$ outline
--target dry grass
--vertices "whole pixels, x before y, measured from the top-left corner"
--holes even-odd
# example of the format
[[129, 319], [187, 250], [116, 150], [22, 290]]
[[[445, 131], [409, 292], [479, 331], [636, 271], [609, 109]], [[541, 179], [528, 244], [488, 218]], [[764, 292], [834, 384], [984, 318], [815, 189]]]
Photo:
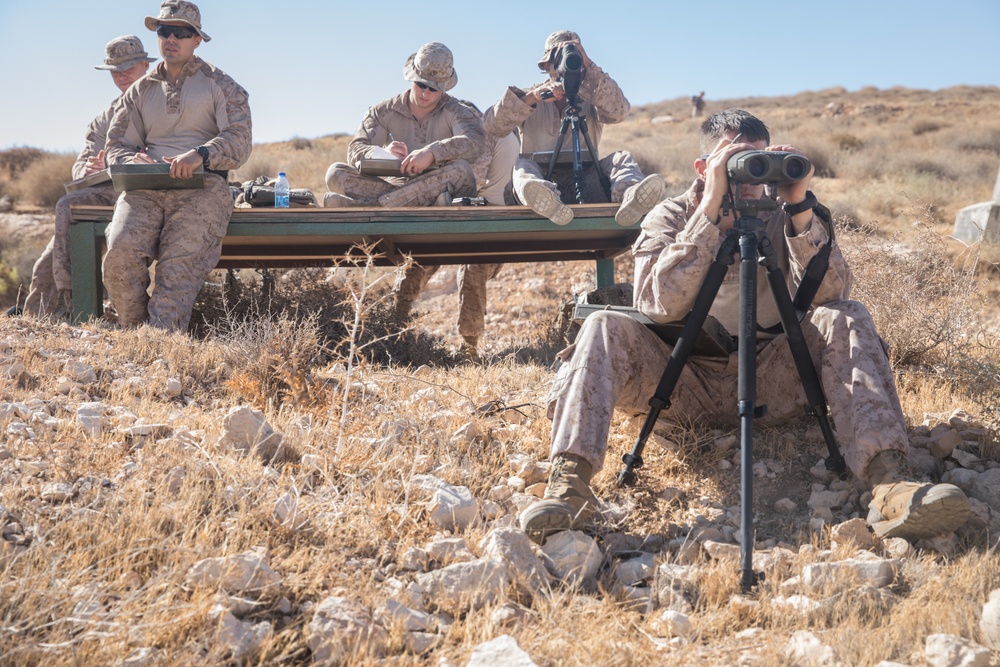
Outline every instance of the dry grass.
[[290, 141], [269, 144], [255, 145], [250, 158], [245, 165], [231, 175], [231, 180], [244, 182], [260, 176], [276, 177], [279, 171], [284, 171], [288, 177], [291, 187], [310, 189], [320, 201], [327, 190], [325, 183], [325, 172], [332, 163], [345, 161], [347, 156], [347, 147], [351, 139], [351, 135], [342, 134], [326, 136], [314, 139], [295, 138]]
[[77, 156], [66, 154], [47, 154], [33, 161], [21, 170], [12, 182], [11, 193], [16, 202], [46, 208], [54, 207], [59, 198], [65, 194], [64, 184], [72, 179], [72, 167]]
[[[438, 533], [407, 484], [414, 474], [434, 474], [483, 498], [515, 472], [510, 459], [517, 454], [545, 459], [549, 440], [545, 406], [554, 355], [563, 343], [554, 327], [561, 302], [594, 286], [592, 262], [506, 265], [492, 284], [482, 363], [463, 363], [457, 356], [455, 269], [443, 266], [415, 305], [413, 322], [396, 322], [385, 299], [392, 272], [363, 263], [325, 271], [216, 273], [198, 299], [191, 337], [145, 329], [119, 330], [103, 322], [76, 328], [27, 318], [0, 318], [0, 369], [19, 361], [25, 369], [0, 383], [0, 401], [29, 405], [31, 434], [3, 422], [0, 459], [0, 513], [7, 537], [0, 544], [0, 663], [14, 665], [118, 664], [134, 648], [156, 646], [163, 664], [310, 664], [304, 633], [313, 606], [329, 595], [347, 595], [376, 610], [392, 595], [387, 586], [407, 548], [424, 544]], [[787, 98], [725, 101], [750, 108], [770, 122], [776, 141], [807, 145], [829, 165], [813, 189], [838, 212], [840, 240], [858, 277], [855, 294], [869, 306], [889, 344], [908, 422], [961, 407], [1000, 427], [1000, 325], [995, 307], [1000, 281], [995, 249], [961, 246], [945, 236], [957, 208], [989, 198], [996, 174], [1000, 120], [983, 110], [999, 101], [1000, 91], [988, 89], [821, 91]], [[688, 643], [658, 638], [653, 620], [616, 595], [606, 568], [592, 590], [558, 585], [533, 599], [511, 588], [499, 603], [454, 616], [439, 648], [424, 657], [404, 652], [402, 628], [390, 627], [386, 660], [360, 651], [350, 665], [465, 664], [475, 645], [508, 632], [537, 664], [791, 665], [783, 646], [795, 630], [809, 629], [834, 648], [844, 665], [870, 666], [884, 659], [921, 665], [923, 640], [929, 633], [948, 632], [978, 640], [978, 615], [990, 591], [1000, 587], [1000, 558], [986, 536], [965, 535], [951, 558], [928, 551], [905, 559], [885, 609], [863, 596], [844, 596], [810, 617], [792, 614], [779, 604], [781, 576], [767, 580], [754, 596], [754, 607], [732, 601], [739, 590], [734, 562], [701, 563]], [[656, 431], [676, 447], [649, 447], [639, 486], [621, 490], [614, 483], [618, 457], [634, 443], [641, 420], [616, 413], [609, 442], [608, 469], [594, 480], [601, 498], [630, 509], [600, 539], [642, 536], [664, 542], [659, 561], [678, 558], [670, 542], [697, 527], [700, 515], [730, 510], [739, 503], [738, 473], [724, 473], [715, 443], [732, 431], [680, 424]], [[816, 426], [806, 422], [756, 431], [755, 452], [783, 472], [755, 483], [758, 540], [798, 550], [787, 571], [795, 575], [829, 545], [828, 536], [809, 532], [801, 520], [771, 513], [774, 500], [787, 496], [804, 506], [813, 480], [808, 471], [824, 449]], [[272, 632], [255, 652], [238, 660], [224, 654], [213, 609], [220, 595], [185, 581], [195, 561], [264, 547], [282, 580], [280, 595], [262, 599], [243, 618], [272, 623]], [[635, 110], [631, 121], [605, 130], [604, 150], [637, 146], [642, 162], [666, 175], [672, 195], [687, 187], [698, 140], [686, 98]], [[348, 136], [259, 145], [238, 179], [285, 170], [295, 186], [322, 192], [325, 167], [344, 158]], [[223, 415], [240, 404], [258, 408], [285, 438], [283, 451], [242, 456], [219, 445]], [[310, 523], [297, 531], [277, 524], [272, 509], [291, 492]], [[56, 390], [74, 359], [94, 367], [96, 382], [65, 394]], [[90, 400], [107, 406], [107, 427], [97, 436], [76, 421], [76, 410]], [[73, 483], [77, 495], [63, 503], [42, 500], [43, 484]], [[525, 620], [501, 625], [490, 617], [502, 602], [518, 606]], [[480, 521], [462, 533], [474, 552], [488, 527]], [[986, 437], [979, 455], [1000, 461], [1000, 443]], [[166, 424], [153, 436], [128, 435], [135, 424]], [[630, 281], [631, 262], [620, 259], [617, 280]], [[455, 437], [472, 423], [480, 438]], [[864, 486], [852, 480], [846, 488], [856, 498]], [[8, 240], [2, 249], [7, 258], [20, 247]], [[653, 124], [652, 118], [670, 114], [679, 120]], [[13, 536], [27, 548], [15, 556]]]

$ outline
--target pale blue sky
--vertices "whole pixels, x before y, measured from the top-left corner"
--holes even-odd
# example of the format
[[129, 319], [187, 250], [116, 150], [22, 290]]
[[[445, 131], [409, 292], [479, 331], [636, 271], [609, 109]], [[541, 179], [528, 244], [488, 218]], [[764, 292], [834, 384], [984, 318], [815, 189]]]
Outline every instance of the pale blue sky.
[[[498, 99], [507, 85], [526, 86], [541, 79], [535, 64], [547, 34], [563, 27], [578, 32], [589, 55], [617, 80], [635, 107], [704, 91], [709, 99], [781, 95], [840, 86], [852, 91], [866, 86], [938, 89], [960, 84], [1000, 85], [1000, 0], [910, 0], [755, 1], [705, 0], [641, 2], [439, 0], [358, 2], [289, 0], [283, 2], [202, 0], [203, 29], [213, 38], [196, 53], [225, 71], [250, 92], [256, 143], [355, 131], [367, 107], [404, 90], [402, 62], [424, 42], [441, 40], [453, 50], [460, 82], [452, 92], [484, 108]], [[121, 34], [139, 34], [151, 55], [158, 55], [156, 36], [142, 25], [144, 16], [157, 14], [159, 0], [0, 0], [0, 62], [3, 68], [0, 102], [0, 149], [21, 145], [74, 152], [82, 146], [85, 126], [117, 94], [108, 72], [92, 69], [103, 61], [104, 43]]]

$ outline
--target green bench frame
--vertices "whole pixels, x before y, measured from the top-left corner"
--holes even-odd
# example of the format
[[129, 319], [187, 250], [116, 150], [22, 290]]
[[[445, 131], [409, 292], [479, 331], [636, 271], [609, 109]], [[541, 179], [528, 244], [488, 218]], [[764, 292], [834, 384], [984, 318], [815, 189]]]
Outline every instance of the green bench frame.
[[[282, 268], [335, 265], [338, 259], [364, 256], [359, 247], [371, 247], [378, 265], [400, 265], [407, 254], [421, 265], [596, 260], [596, 286], [605, 287], [614, 284], [614, 257], [628, 249], [639, 234], [639, 226], [621, 227], [613, 221], [617, 204], [587, 204], [571, 206], [575, 217], [568, 225], [558, 226], [525, 207], [433, 207], [388, 209], [360, 208], [336, 209], [308, 208], [272, 209], [234, 209], [224, 242], [218, 268]], [[114, 207], [73, 206], [70, 231], [72, 275], [73, 322], [80, 322], [103, 314], [101, 258]]]

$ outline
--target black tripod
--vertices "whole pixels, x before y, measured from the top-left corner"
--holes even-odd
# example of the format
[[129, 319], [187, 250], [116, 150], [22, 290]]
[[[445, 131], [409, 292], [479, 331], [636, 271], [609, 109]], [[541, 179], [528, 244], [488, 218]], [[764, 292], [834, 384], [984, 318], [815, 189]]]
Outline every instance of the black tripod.
[[564, 112], [559, 134], [545, 174], [545, 179], [550, 181], [564, 140], [568, 130], [572, 128], [572, 143], [574, 186], [576, 201], [580, 204], [585, 203], [585, 182], [580, 137], [582, 133], [602, 187], [609, 202], [611, 189], [610, 178], [600, 169], [596, 150], [591, 139], [588, 129], [585, 116], [580, 113], [578, 96], [566, 96], [569, 101], [568, 105]]
[[[802, 332], [796, 309], [803, 313], [808, 309], [825, 272], [829, 254], [829, 244], [811, 261], [793, 304], [782, 271], [777, 265], [774, 248], [766, 234], [763, 221], [756, 217], [760, 210], [773, 210], [777, 206], [775, 199], [743, 200], [737, 198], [732, 208], [741, 213], [732, 229], [728, 230], [680, 333], [661, 379], [649, 403], [651, 409], [631, 452], [623, 455], [624, 468], [618, 476], [619, 485], [633, 484], [636, 478], [634, 470], [643, 466], [642, 452], [661, 411], [670, 407], [670, 397], [737, 251], [740, 255], [738, 358], [738, 412], [741, 428], [741, 581], [744, 592], [748, 592], [762, 577], [752, 568], [752, 553], [755, 540], [752, 517], [752, 419], [766, 414], [766, 406], [756, 406], [757, 262], [765, 267], [767, 280], [807, 399], [806, 413], [817, 416], [828, 450], [825, 466], [843, 477], [846, 466], [835, 439], [821, 385]], [[734, 190], [739, 193], [741, 184], [733, 183]]]

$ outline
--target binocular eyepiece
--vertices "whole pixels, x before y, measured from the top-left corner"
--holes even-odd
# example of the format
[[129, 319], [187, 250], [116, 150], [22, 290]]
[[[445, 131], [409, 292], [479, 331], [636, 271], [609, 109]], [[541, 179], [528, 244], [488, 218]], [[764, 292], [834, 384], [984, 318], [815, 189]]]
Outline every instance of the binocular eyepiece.
[[811, 162], [803, 156], [796, 153], [776, 151], [747, 150], [735, 154], [727, 161], [727, 172], [730, 180], [745, 184], [769, 184], [778, 185], [792, 183], [800, 180], [808, 175], [811, 167]]

